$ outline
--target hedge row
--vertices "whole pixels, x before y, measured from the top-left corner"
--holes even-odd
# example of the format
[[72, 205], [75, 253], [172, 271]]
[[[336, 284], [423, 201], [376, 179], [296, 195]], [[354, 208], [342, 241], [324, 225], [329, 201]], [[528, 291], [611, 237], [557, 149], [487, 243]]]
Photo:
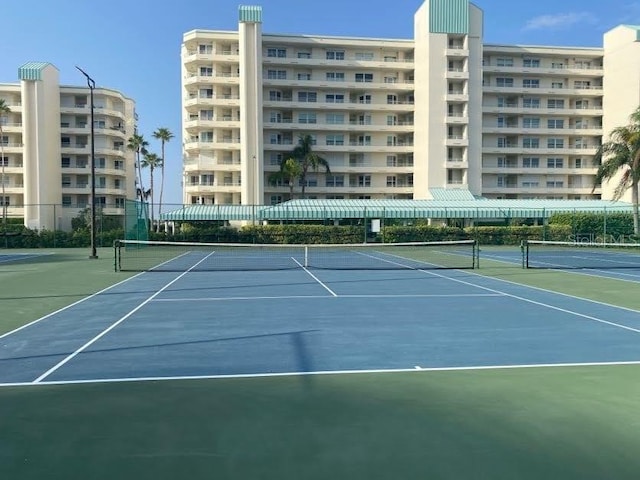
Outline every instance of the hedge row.
[[[45, 230], [39, 231], [23, 228], [22, 230], [11, 232], [5, 236], [0, 234], [0, 248], [60, 248], [89, 247], [91, 243], [90, 233], [85, 230], [70, 232]], [[96, 235], [96, 246], [101, 247], [112, 246], [115, 240], [123, 237], [123, 230], [114, 230], [101, 233]]]
[[[186, 229], [174, 235], [151, 233], [149, 238], [157, 240], [199, 242], [248, 243], [325, 244], [360, 243], [364, 241], [364, 227], [351, 226], [292, 225], [267, 225], [240, 228], [220, 227], [205, 229]], [[394, 226], [386, 227], [377, 235], [369, 235], [367, 241], [389, 243], [427, 241], [446, 241], [466, 239], [476, 239], [479, 243], [487, 245], [516, 245], [525, 239], [570, 241], [573, 231], [569, 225], [494, 227], [440, 227], [424, 225], [415, 226]], [[0, 238], [0, 248], [4, 247], [5, 241], [10, 248], [34, 248], [87, 247], [91, 244], [89, 232], [83, 230], [74, 232], [46, 231], [39, 232], [25, 229], [21, 234]], [[96, 246], [111, 246], [115, 240], [123, 237], [122, 229], [104, 232], [96, 237]]]

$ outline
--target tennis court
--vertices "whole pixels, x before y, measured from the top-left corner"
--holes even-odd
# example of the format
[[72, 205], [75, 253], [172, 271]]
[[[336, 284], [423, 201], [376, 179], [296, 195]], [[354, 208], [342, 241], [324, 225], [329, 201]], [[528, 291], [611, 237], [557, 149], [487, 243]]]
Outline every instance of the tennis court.
[[48, 254], [36, 253], [32, 252], [28, 253], [10, 252], [12, 253], [0, 253], [0, 264], [27, 261], [35, 259]]
[[[407, 253], [407, 245], [392, 251], [374, 247], [367, 250], [330, 250], [328, 266], [313, 267], [314, 252], [273, 251], [262, 247], [229, 254], [223, 249], [173, 252], [150, 255], [147, 249], [123, 263], [146, 271], [2, 337], [0, 383], [8, 385], [37, 383], [315, 374], [319, 373], [401, 371], [432, 369], [476, 369], [544, 365], [572, 365], [640, 362], [640, 312], [479, 275], [473, 267], [476, 255], [466, 244]], [[249, 268], [252, 262], [271, 257], [275, 269], [267, 269], [269, 261]], [[426, 259], [449, 259], [446, 264], [428, 263]], [[148, 269], [150, 257], [157, 263]]]

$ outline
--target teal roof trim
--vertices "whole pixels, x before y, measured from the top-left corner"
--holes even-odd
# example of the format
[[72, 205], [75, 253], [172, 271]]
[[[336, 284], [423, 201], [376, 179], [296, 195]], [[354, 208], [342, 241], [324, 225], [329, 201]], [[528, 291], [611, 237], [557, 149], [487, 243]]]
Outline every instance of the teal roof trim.
[[430, 33], [469, 34], [469, 0], [430, 0], [429, 7], [429, 29]]
[[262, 23], [262, 6], [239, 5], [239, 22]]
[[20, 80], [34, 80], [38, 81], [42, 80], [42, 72], [44, 68], [51, 64], [50, 63], [44, 62], [28, 62], [19, 67], [18, 72], [18, 76]]

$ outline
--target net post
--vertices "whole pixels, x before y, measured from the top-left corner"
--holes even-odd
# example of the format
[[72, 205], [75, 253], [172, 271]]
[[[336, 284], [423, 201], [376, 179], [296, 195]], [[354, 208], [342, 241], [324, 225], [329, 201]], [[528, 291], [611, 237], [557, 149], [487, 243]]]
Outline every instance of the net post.
[[475, 269], [479, 269], [480, 267], [480, 246], [478, 240], [476, 239], [473, 244], [473, 251], [474, 263], [472, 268]]
[[118, 273], [118, 266], [119, 244], [119, 240], [115, 239], [113, 244], [114, 248], [114, 271]]

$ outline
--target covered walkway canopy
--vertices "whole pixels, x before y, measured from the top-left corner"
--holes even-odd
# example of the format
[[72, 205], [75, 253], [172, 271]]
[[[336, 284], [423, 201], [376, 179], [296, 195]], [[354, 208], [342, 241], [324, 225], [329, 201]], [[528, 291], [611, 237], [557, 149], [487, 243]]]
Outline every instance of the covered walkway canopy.
[[382, 199], [360, 200], [316, 200], [306, 199], [294, 200], [271, 206], [219, 205], [188, 205], [161, 215], [162, 221], [260, 221], [307, 220], [381, 218], [412, 219], [476, 219], [547, 218], [556, 213], [615, 213], [619, 212], [632, 213], [632, 207], [630, 203], [598, 200], [501, 200], [469, 198], [465, 200], [390, 200]]

